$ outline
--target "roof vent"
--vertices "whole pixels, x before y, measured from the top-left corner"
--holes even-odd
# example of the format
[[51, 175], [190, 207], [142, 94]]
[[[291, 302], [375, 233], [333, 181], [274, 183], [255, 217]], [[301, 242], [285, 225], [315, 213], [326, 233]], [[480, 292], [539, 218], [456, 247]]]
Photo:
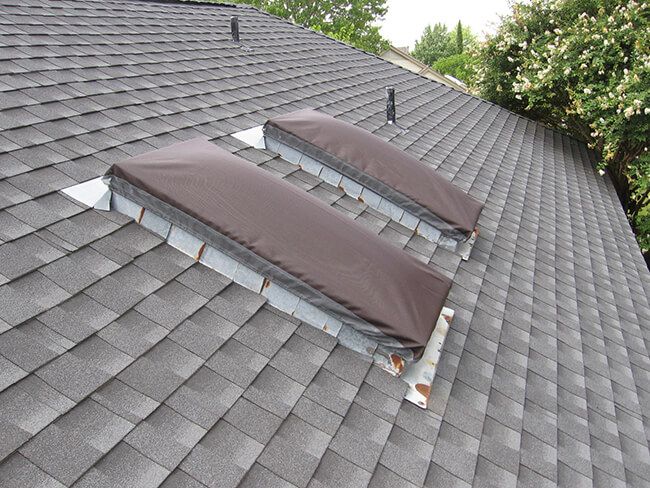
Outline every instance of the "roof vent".
[[483, 205], [419, 161], [386, 141], [359, 127], [313, 110], [302, 110], [269, 119], [264, 127], [265, 147], [281, 154], [284, 159], [299, 165], [306, 171], [316, 175], [333, 185], [421, 235], [427, 239], [460, 254], [464, 259], [468, 259], [471, 246], [477, 235], [476, 226]]
[[395, 89], [392, 87], [386, 87], [386, 106], [387, 124], [395, 124], [396, 120], [395, 99]]
[[239, 20], [238, 16], [234, 15], [230, 17], [231, 33], [233, 42], [238, 43], [240, 42], [239, 27]]
[[112, 204], [151, 228], [190, 254], [250, 289], [267, 296], [271, 305], [326, 330], [350, 329], [373, 345], [384, 358], [399, 357], [398, 364], [409, 364], [422, 354], [441, 315], [451, 284], [449, 279], [345, 217], [313, 196], [202, 139], [195, 139], [135, 157], [113, 165], [108, 173], [113, 197]]

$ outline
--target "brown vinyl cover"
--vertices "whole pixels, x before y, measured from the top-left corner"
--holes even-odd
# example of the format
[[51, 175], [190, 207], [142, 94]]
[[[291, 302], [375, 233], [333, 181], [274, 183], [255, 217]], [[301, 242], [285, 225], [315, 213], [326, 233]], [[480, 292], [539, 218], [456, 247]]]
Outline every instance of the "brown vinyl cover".
[[311, 109], [306, 109], [268, 119], [267, 125], [288, 133], [356, 168], [363, 173], [382, 182], [432, 213], [455, 229], [467, 234], [474, 231], [483, 205], [421, 162], [398, 148], [362, 128]]
[[307, 193], [203, 139], [195, 139], [134, 157], [113, 165], [108, 172], [193, 217], [234, 241], [343, 306], [387, 335], [396, 339], [405, 347], [419, 349], [426, 345], [451, 286], [450, 280]]

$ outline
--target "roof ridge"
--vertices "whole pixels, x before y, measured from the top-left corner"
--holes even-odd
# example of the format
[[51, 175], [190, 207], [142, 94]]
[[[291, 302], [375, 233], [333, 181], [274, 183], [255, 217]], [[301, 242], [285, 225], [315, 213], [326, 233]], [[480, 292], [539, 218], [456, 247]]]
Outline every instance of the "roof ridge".
[[216, 0], [124, 0], [127, 2], [137, 2], [155, 4], [188, 5], [195, 4], [203, 6], [220, 7], [227, 7], [237, 9], [248, 9], [263, 12], [261, 9], [252, 5], [226, 1]]

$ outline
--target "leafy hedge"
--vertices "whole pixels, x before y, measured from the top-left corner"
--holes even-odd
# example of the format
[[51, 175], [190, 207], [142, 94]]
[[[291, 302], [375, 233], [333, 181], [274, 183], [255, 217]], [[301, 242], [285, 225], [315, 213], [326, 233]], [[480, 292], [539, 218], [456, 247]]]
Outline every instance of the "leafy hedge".
[[488, 39], [477, 51], [477, 68], [472, 81], [473, 90], [489, 100], [569, 133], [585, 141], [602, 155], [599, 167], [601, 174], [608, 170], [616, 184], [643, 252], [648, 254], [650, 246], [650, 103], [650, 2], [602, 0], [533, 0], [514, 4], [512, 14], [504, 18], [496, 34]]

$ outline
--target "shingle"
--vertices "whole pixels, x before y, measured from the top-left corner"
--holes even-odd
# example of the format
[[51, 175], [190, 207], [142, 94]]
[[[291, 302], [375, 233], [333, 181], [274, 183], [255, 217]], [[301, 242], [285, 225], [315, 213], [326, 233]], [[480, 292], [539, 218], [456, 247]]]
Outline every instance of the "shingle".
[[206, 486], [190, 476], [186, 473], [179, 469], [177, 469], [171, 473], [160, 486], [164, 488], [203, 488]]
[[68, 339], [74, 343], [77, 343], [99, 330], [116, 318], [117, 314], [95, 301], [85, 294], [80, 294], [73, 297], [69, 300], [56, 307], [52, 308], [37, 318], [50, 328]]
[[332, 488], [341, 486], [356, 487], [367, 487], [371, 474], [343, 458], [332, 451], [328, 450], [323, 457], [320, 464], [311, 481], [309, 486], [314, 488], [327, 487]]
[[283, 418], [287, 416], [304, 391], [304, 387], [272, 367], [266, 366], [253, 382], [249, 388], [244, 392], [244, 397], [259, 406], [268, 410], [278, 416]]
[[330, 436], [303, 421], [297, 417], [290, 415], [284, 422], [279, 430], [267, 445], [258, 459], [259, 463], [284, 479], [299, 487], [306, 487], [319, 464], [320, 459], [325, 452], [331, 438]]
[[258, 352], [270, 358], [273, 357], [289, 338], [296, 328], [294, 324], [265, 309], [261, 309], [250, 318], [237, 332], [234, 336], [238, 341]]
[[97, 337], [82, 344], [39, 369], [36, 374], [47, 383], [75, 401], [80, 401], [91, 393], [133, 360]]
[[[408, 481], [400, 477], [395, 473], [380, 464], [372, 475], [372, 479], [370, 481], [369, 488], [388, 488], [398, 486], [406, 488], [413, 488], [417, 485], [414, 485]], [[452, 486], [452, 485], [439, 477], [436, 477], [436, 483], [440, 486]], [[436, 486], [435, 484], [431, 486]]]
[[211, 309], [211, 310], [237, 325], [242, 325], [255, 314], [260, 307], [264, 304], [265, 298], [233, 282], [206, 305]]
[[155, 410], [159, 403], [134, 389], [117, 379], [113, 379], [92, 394], [91, 398], [104, 407], [132, 423], [137, 424]]
[[159, 402], [163, 401], [201, 366], [202, 360], [182, 347], [169, 340], [165, 339], [159, 343], [146, 354], [135, 361], [119, 375], [119, 379], [128, 385]]
[[431, 488], [441, 486], [452, 488], [466, 488], [471, 486], [471, 484], [464, 481], [442, 468], [437, 463], [431, 462], [425, 485], [427, 488]]
[[266, 468], [259, 464], [255, 463], [242, 481], [239, 486], [241, 488], [255, 488], [261, 486], [268, 488], [293, 488], [296, 486], [281, 478]]
[[422, 485], [425, 480], [433, 450], [433, 445], [422, 440], [403, 430], [395, 426], [392, 430], [381, 456], [380, 463], [399, 475], [403, 478], [417, 485]]
[[45, 307], [33, 302], [13, 289], [9, 284], [0, 287], [0, 319], [11, 325], [16, 325], [35, 316], [39, 313], [44, 311]]
[[263, 446], [224, 421], [220, 421], [203, 439], [183, 462], [181, 468], [194, 478], [209, 487], [234, 487], [239, 483], [255, 461], [258, 455], [262, 452]]
[[135, 260], [135, 265], [141, 268], [152, 276], [163, 282], [167, 282], [176, 277], [194, 264], [194, 260], [185, 254], [168, 245], [163, 244], [143, 254]]
[[210, 358], [214, 352], [226, 342], [238, 329], [235, 325], [204, 307], [197, 312], [174, 329], [170, 335], [171, 339], [204, 359]]
[[188, 269], [180, 275], [177, 279], [181, 283], [205, 297], [211, 299], [223, 290], [230, 282], [226, 277], [207, 267], [200, 264], [196, 264]]
[[71, 296], [68, 293], [46, 277], [41, 272], [34, 272], [25, 276], [10, 283], [11, 288], [24, 300], [28, 300], [45, 309], [52, 308]]
[[134, 310], [130, 310], [118, 319], [102, 329], [97, 335], [118, 349], [135, 358], [139, 357], [161, 340], [167, 336], [168, 332], [165, 328], [153, 322]]
[[[10, 279], [16, 278], [45, 264], [49, 263], [63, 256], [62, 252], [37, 236], [33, 235], [29, 235], [11, 242], [0, 245], [0, 258], [3, 265], [2, 270], [2, 274]], [[29, 227], [26, 232], [32, 231]], [[10, 229], [10, 227], [4, 227], [4, 229]], [[2, 220], [1, 213], [0, 220]]]
[[206, 432], [203, 428], [191, 422], [166, 406], [162, 405], [146, 419], [138, 424], [125, 439], [126, 443], [162, 466], [169, 470], [173, 470], [200, 440]]
[[406, 401], [402, 403], [396, 419], [395, 424], [411, 434], [431, 444], [435, 444], [436, 439], [440, 428], [441, 418], [430, 411], [426, 409], [422, 409], [409, 402]]
[[522, 465], [519, 470], [518, 478], [518, 482], [517, 486], [523, 488], [553, 488], [558, 486], [557, 483], [545, 478], [537, 473]]
[[157, 487], [168, 476], [168, 471], [143, 455], [128, 445], [122, 442], [114, 448], [82, 477], [76, 485], [82, 487], [116, 488], [126, 486], [136, 486], [144, 488]]
[[503, 469], [487, 460], [481, 456], [479, 456], [474, 481], [474, 486], [480, 487], [501, 488], [508, 488], [510, 487], [515, 488], [517, 485], [517, 475]]
[[557, 424], [558, 418], [556, 414], [548, 411], [538, 406], [531, 402], [526, 402], [524, 413], [524, 429], [545, 442], [553, 446], [557, 446]]
[[89, 210], [70, 218], [62, 220], [47, 227], [48, 230], [65, 241], [76, 247], [81, 247], [99, 238], [107, 235], [119, 228], [119, 225], [92, 210]]
[[593, 477], [590, 451], [589, 446], [578, 441], [558, 430], [558, 446], [557, 450], [558, 456], [558, 461], [563, 463], [574, 470], [589, 478]]
[[162, 239], [157, 235], [134, 223], [131, 223], [119, 229], [109, 236], [107, 236], [93, 243], [91, 246], [111, 260], [116, 251], [130, 258], [134, 258], [148, 251], [162, 242]]
[[10, 178], [9, 182], [14, 186], [33, 197], [36, 197], [74, 185], [75, 181], [53, 167], [48, 167], [31, 171], [27, 174], [21, 174]]
[[487, 415], [496, 420], [505, 426], [517, 431], [521, 432], [524, 412], [524, 406], [493, 389], [490, 394], [488, 402]]
[[309, 384], [321, 366], [328, 356], [328, 352], [320, 348], [296, 335], [293, 335], [282, 347], [275, 355], [269, 364], [291, 378], [306, 386]]
[[381, 419], [365, 409], [354, 404], [346, 415], [330, 445], [330, 449], [350, 461], [368, 471], [373, 472], [382, 452], [391, 430], [391, 424]]
[[343, 417], [333, 412], [304, 396], [302, 396], [297, 403], [291, 413], [322, 431], [333, 436], [337, 431], [343, 419]]
[[5, 487], [10, 488], [20, 488], [29, 484], [35, 486], [41, 486], [51, 488], [64, 488], [62, 484], [32, 463], [19, 453], [15, 453], [4, 461], [0, 466], [0, 479]]
[[230, 339], [215, 353], [211, 359], [206, 362], [206, 366], [243, 388], [247, 388], [269, 361], [266, 357], [256, 352], [244, 345], [234, 339]]
[[56, 334], [50, 331], [42, 324], [36, 320], [32, 320], [10, 330], [3, 335], [0, 344], [0, 352], [3, 356], [27, 371], [32, 371], [48, 361], [63, 353], [66, 349], [56, 342]]
[[337, 339], [333, 336], [311, 326], [306, 324], [302, 324], [296, 329], [295, 334], [311, 342], [321, 348], [327, 351], [331, 351], [337, 344]]
[[345, 416], [358, 390], [352, 385], [344, 381], [325, 370], [321, 369], [305, 391], [305, 396], [309, 399], [334, 412], [340, 415]]
[[136, 306], [136, 310], [150, 319], [168, 329], [171, 330], [184, 320], [206, 304], [208, 300], [176, 281], [173, 281], [163, 287], [155, 293], [148, 296], [140, 303]]
[[517, 473], [520, 459], [520, 446], [522, 446], [522, 440], [519, 431], [511, 429], [494, 420], [490, 417], [486, 417], [483, 428], [483, 434], [481, 439], [480, 454], [494, 464], [515, 474]]
[[338, 344], [334, 349], [325, 362], [323, 368], [334, 374], [345, 381], [359, 388], [369, 369], [372, 364], [372, 360], [370, 357], [351, 350]]
[[132, 307], [145, 298], [145, 296], [133, 288], [120, 282], [111, 275], [105, 277], [84, 291], [84, 293], [106, 307], [119, 314], [123, 314]]
[[469, 435], [462, 432], [451, 425], [443, 421], [440, 430], [432, 458], [432, 462], [445, 467], [445, 469], [455, 476], [469, 483], [472, 483], [478, 456], [479, 445], [479, 441]]
[[202, 367], [195, 373], [164, 402], [187, 418], [206, 429], [211, 428], [242, 394], [243, 389], [206, 367]]
[[0, 209], [13, 205], [15, 205], [23, 202], [29, 200], [30, 196], [16, 188], [9, 183], [3, 180], [4, 181], [0, 181]]
[[76, 407], [67, 414], [41, 432], [26, 445], [21, 448], [20, 452], [33, 463], [66, 485], [73, 482], [114, 446], [134, 425], [110, 412], [92, 400], [87, 400]]
[[372, 366], [364, 379], [364, 382], [392, 398], [399, 401], [403, 399], [408, 386], [401, 378], [394, 376], [381, 368], [377, 366]]
[[282, 419], [266, 410], [249, 401], [244, 398], [240, 398], [229, 410], [223, 419], [257, 441], [264, 445], [268, 443], [282, 423]]
[[84, 248], [41, 268], [41, 272], [58, 285], [73, 295], [94, 283], [103, 277], [119, 268], [117, 264], [104, 257], [90, 248]]

